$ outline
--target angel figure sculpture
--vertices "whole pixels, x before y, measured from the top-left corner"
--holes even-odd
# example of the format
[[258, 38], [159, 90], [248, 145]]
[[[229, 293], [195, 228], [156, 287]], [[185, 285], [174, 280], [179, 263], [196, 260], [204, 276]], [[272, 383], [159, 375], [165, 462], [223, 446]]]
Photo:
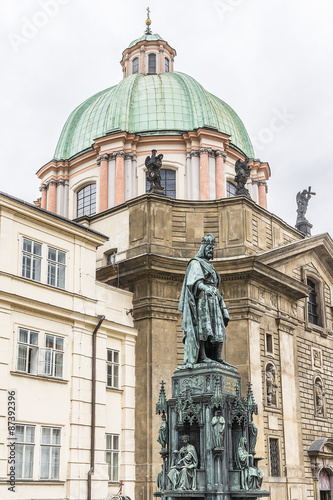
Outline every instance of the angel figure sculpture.
[[150, 184], [150, 188], [148, 193], [155, 194], [164, 194], [164, 189], [161, 184], [161, 176], [160, 172], [162, 165], [163, 154], [156, 155], [157, 151], [153, 148], [151, 156], [147, 156], [145, 160], [145, 165], [147, 169], [147, 179]]

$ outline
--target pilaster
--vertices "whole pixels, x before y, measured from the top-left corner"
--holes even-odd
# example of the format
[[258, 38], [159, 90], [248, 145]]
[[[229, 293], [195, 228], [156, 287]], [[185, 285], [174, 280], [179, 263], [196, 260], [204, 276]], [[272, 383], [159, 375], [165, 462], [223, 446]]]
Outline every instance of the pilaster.
[[225, 152], [221, 150], [216, 150], [215, 153], [216, 158], [215, 169], [216, 196], [216, 199], [223, 198], [225, 197], [225, 184], [224, 165], [227, 156]]
[[115, 179], [115, 205], [119, 205], [125, 201], [125, 154], [124, 150], [120, 150], [113, 153], [116, 158]]
[[109, 154], [104, 154], [97, 157], [97, 165], [100, 165], [100, 182], [99, 205], [99, 211], [102, 212], [108, 208], [108, 166]]

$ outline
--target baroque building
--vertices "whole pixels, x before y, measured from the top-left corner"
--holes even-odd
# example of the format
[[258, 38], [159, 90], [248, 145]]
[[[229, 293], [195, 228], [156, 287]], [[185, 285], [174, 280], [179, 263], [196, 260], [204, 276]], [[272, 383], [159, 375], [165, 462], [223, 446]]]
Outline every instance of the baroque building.
[[[328, 234], [307, 237], [267, 210], [267, 185], [270, 175], [270, 165], [257, 159], [245, 126], [233, 109], [219, 98], [211, 94], [190, 76], [174, 70], [175, 50], [160, 36], [151, 32], [149, 18], [146, 33], [124, 49], [121, 62], [123, 77], [120, 83], [89, 98], [72, 112], [65, 124], [52, 159], [37, 172], [41, 182], [41, 197], [36, 203], [44, 217], [52, 217], [48, 212], [74, 220], [79, 231], [91, 231], [107, 235], [109, 239], [102, 238], [96, 252], [97, 282], [126, 295], [131, 301], [128, 315], [138, 333], [135, 348], [135, 491], [125, 492], [134, 500], [152, 500], [161, 461], [156, 440], [160, 421], [154, 416], [161, 380], [169, 381], [176, 367], [183, 362], [182, 330], [178, 302], [187, 262], [196, 254], [204, 233], [212, 232], [216, 239], [214, 266], [221, 275], [225, 301], [229, 309], [230, 319], [223, 356], [226, 361], [239, 367], [243, 388], [250, 380], [259, 410], [255, 422], [259, 430], [257, 454], [263, 458], [260, 465], [265, 474], [263, 487], [271, 492], [271, 500], [329, 500], [333, 488], [332, 383], [333, 333], [332, 300], [333, 272], [333, 242]], [[148, 195], [145, 160], [154, 148], [163, 156], [162, 181], [166, 196]], [[248, 158], [252, 170], [246, 186], [252, 198], [236, 195], [235, 162]], [[121, 446], [124, 456], [131, 451], [132, 441], [124, 439]], [[93, 499], [106, 498], [93, 488]], [[167, 397], [171, 395], [171, 387], [166, 387]], [[92, 484], [99, 480], [92, 475]], [[73, 495], [70, 499], [86, 498]]]

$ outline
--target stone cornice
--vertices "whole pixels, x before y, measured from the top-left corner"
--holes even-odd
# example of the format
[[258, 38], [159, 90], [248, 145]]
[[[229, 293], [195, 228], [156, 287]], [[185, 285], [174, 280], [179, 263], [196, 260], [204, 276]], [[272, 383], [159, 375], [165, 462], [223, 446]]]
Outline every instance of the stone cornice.
[[286, 317], [278, 316], [280, 317], [275, 318], [278, 330], [281, 331], [288, 333], [292, 335], [297, 326], [295, 322], [292, 321]]

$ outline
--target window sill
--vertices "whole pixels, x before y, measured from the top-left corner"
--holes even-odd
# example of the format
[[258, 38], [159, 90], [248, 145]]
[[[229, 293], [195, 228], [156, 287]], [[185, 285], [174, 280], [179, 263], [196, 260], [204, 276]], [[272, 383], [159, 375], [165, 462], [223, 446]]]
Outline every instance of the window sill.
[[273, 413], [282, 414], [282, 412], [281, 408], [274, 406], [264, 405], [264, 411]]
[[[67, 482], [65, 481], [52, 479], [48, 480], [42, 479], [44, 480], [25, 479], [19, 478], [21, 479], [15, 479], [15, 485], [22, 484], [23, 485], [31, 484], [35, 485], [39, 484], [44, 485], [63, 485]], [[4, 480], [0, 480], [0, 484], [4, 483], [8, 484], [8, 479]]]
[[123, 389], [119, 389], [106, 386], [106, 390], [110, 392], [123, 393]]
[[327, 329], [324, 328], [318, 325], [317, 325], [307, 322], [306, 326], [306, 330], [311, 332], [315, 332], [321, 334], [319, 335], [325, 338], [328, 336], [328, 332]]
[[49, 381], [62, 384], [66, 384], [70, 381], [68, 380], [52, 377], [40, 375], [35, 375], [17, 371], [10, 371], [10, 374], [16, 376], [22, 377], [26, 377], [37, 380], [45, 381]]

